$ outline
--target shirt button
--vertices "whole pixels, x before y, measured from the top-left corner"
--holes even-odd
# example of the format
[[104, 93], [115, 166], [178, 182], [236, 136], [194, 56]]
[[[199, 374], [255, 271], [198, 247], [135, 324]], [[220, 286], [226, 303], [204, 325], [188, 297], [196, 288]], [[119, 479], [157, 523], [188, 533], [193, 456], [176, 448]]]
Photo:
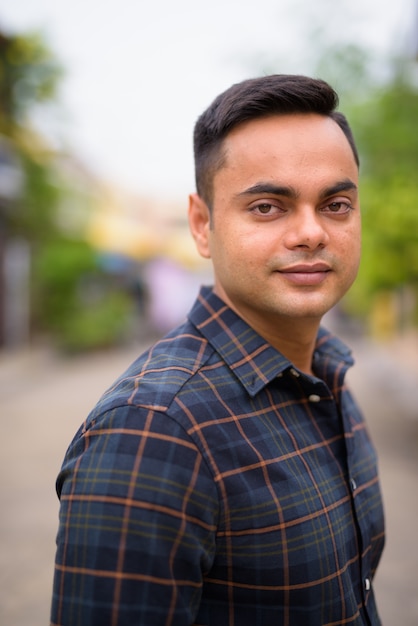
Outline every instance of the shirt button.
[[357, 485], [355, 479], [351, 477], [349, 481], [352, 492], [353, 492], [357, 489]]
[[322, 399], [321, 398], [319, 395], [315, 394], [311, 394], [310, 396], [309, 394], [308, 400], [311, 402], [317, 403], [318, 402]]
[[300, 375], [298, 371], [293, 368], [290, 368], [290, 373], [295, 377], [300, 377]]
[[366, 591], [370, 591], [371, 587], [371, 582], [369, 578], [365, 578], [364, 585]]

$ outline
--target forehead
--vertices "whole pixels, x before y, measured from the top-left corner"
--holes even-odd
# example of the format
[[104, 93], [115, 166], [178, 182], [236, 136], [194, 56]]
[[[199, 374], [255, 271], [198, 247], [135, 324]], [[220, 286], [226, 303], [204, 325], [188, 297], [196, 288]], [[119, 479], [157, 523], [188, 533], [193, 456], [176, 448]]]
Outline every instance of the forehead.
[[295, 114], [293, 115], [277, 115], [244, 122], [232, 130], [224, 140], [223, 151], [225, 158], [222, 170], [254, 169], [272, 169], [278, 165], [282, 171], [291, 172], [297, 170], [325, 165], [329, 168], [347, 168], [357, 172], [357, 166], [352, 149], [342, 130], [332, 118], [315, 114]]

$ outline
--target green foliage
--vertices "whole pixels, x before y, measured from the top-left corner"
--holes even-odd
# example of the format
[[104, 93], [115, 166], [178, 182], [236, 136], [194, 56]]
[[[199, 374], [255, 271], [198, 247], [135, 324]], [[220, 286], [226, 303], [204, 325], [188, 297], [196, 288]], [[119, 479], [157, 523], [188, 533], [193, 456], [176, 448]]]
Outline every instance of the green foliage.
[[8, 135], [14, 125], [21, 125], [25, 120], [26, 115], [39, 103], [52, 101], [56, 93], [57, 86], [62, 74], [62, 69], [45, 43], [40, 33], [30, 33], [22, 35], [8, 35], [0, 32], [0, 131]]
[[34, 265], [35, 275], [35, 284], [38, 291], [37, 295], [44, 324], [52, 328], [60, 327], [63, 318], [74, 313], [78, 306], [78, 299], [77, 288], [80, 276], [96, 273], [96, 264], [93, 252], [88, 245], [83, 242], [61, 239], [45, 243], [38, 251]]
[[101, 299], [93, 305], [80, 307], [76, 314], [70, 318], [63, 319], [58, 339], [58, 345], [67, 352], [80, 352], [88, 350], [96, 350], [112, 346], [121, 341], [126, 333], [131, 311], [131, 303], [127, 295], [121, 292], [111, 291], [102, 295]]
[[418, 135], [417, 131], [418, 115], [418, 90], [412, 81], [408, 82], [407, 77], [402, 73], [402, 65], [399, 70], [400, 74], [395, 74], [392, 81], [382, 87], [369, 91], [367, 101], [353, 109], [353, 122], [363, 162], [362, 170], [368, 177], [379, 180], [383, 185], [390, 184], [397, 180], [403, 185], [403, 179], [417, 180], [418, 156]]
[[363, 223], [363, 248], [362, 263], [358, 279], [349, 296], [349, 305], [353, 311], [363, 313], [369, 309], [380, 292], [402, 292], [406, 288], [414, 294], [418, 304], [418, 212], [416, 208], [418, 197], [418, 135], [416, 131], [418, 119], [418, 90], [412, 79], [408, 79], [406, 63], [395, 65], [392, 80], [384, 85], [370, 90], [363, 102], [352, 108], [350, 117], [360, 152], [362, 177], [361, 192]]
[[34, 283], [36, 291], [35, 300], [37, 304], [37, 313], [41, 328], [52, 333], [58, 345], [66, 351], [76, 351], [106, 347], [120, 340], [124, 333], [132, 310], [132, 304], [128, 295], [121, 289], [110, 283], [109, 279], [101, 270], [97, 263], [96, 255], [89, 245], [84, 242], [64, 239], [46, 243], [39, 251], [35, 268], [35, 278]]
[[31, 242], [43, 241], [49, 236], [54, 237], [57, 232], [55, 221], [56, 210], [62, 199], [62, 191], [56, 183], [56, 173], [54, 165], [54, 153], [48, 153], [42, 141], [31, 129], [28, 120], [29, 115], [38, 104], [50, 102], [54, 99], [61, 74], [61, 70], [58, 63], [40, 35], [36, 33], [10, 35], [0, 32], [0, 133], [8, 138], [8, 143], [21, 170], [22, 178], [20, 193], [5, 211], [7, 233], [11, 236], [24, 237]]
[[8, 216], [8, 231], [15, 236], [23, 236], [29, 241], [34, 243], [41, 242], [58, 235], [56, 220], [57, 209], [63, 199], [64, 191], [57, 183], [55, 168], [51, 160], [39, 157], [35, 159], [30, 155], [20, 152], [20, 159], [23, 175], [23, 183], [19, 198], [16, 202], [15, 206]]
[[53, 338], [62, 349], [70, 351], [100, 348], [119, 341], [125, 330], [132, 306], [131, 300], [124, 290], [111, 282], [97, 264], [95, 253], [85, 241], [81, 232], [73, 233], [74, 239], [65, 238], [63, 231], [63, 206], [70, 220], [88, 205], [87, 197], [77, 197], [77, 189], [69, 187], [61, 173], [56, 155], [45, 146], [45, 142], [30, 127], [29, 119], [35, 108], [54, 100], [62, 73], [60, 66], [39, 34], [6, 35], [0, 32], [0, 134], [8, 138], [4, 140], [20, 169], [22, 176], [20, 193], [0, 206], [6, 236], [24, 238], [30, 243], [33, 255], [32, 306], [32, 324], [36, 332], [40, 330]]
[[373, 178], [363, 181], [361, 188], [363, 232], [362, 261], [358, 278], [350, 293], [348, 300], [353, 311], [363, 313], [369, 309], [376, 294], [380, 292], [395, 291], [404, 286], [418, 287], [418, 218], [416, 208], [416, 200], [418, 192], [418, 185], [412, 180], [405, 180], [400, 177], [393, 177], [384, 184]]
[[340, 101], [349, 103], [357, 100], [361, 94], [367, 93], [370, 88], [370, 70], [373, 60], [370, 54], [357, 44], [351, 43], [343, 46], [334, 44], [328, 48], [326, 54], [322, 54], [317, 64], [316, 75], [325, 78], [334, 88], [338, 93]]

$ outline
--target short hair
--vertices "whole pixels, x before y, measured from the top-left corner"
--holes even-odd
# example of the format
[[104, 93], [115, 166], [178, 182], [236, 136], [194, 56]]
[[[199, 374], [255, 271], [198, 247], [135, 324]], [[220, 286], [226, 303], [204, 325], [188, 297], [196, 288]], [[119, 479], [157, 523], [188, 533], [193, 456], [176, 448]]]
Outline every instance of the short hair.
[[339, 101], [338, 95], [330, 85], [322, 80], [299, 75], [274, 74], [246, 80], [235, 84], [219, 95], [215, 99], [197, 120], [194, 130], [194, 151], [196, 191], [210, 207], [213, 200], [213, 182], [215, 174], [225, 164], [225, 155], [222, 149], [224, 140], [231, 131], [240, 124], [250, 120], [276, 115], [314, 113], [330, 117], [340, 126], [352, 149], [356, 163], [359, 165], [359, 158], [353, 135], [347, 120], [343, 114], [336, 111]]

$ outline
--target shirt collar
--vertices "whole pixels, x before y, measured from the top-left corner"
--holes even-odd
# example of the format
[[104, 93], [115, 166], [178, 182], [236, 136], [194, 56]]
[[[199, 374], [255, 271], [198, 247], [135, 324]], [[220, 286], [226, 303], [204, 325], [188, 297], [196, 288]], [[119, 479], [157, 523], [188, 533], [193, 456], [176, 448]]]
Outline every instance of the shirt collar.
[[[214, 348], [235, 374], [251, 396], [255, 396], [260, 390], [285, 370], [293, 366], [291, 362], [283, 355], [269, 344], [213, 292], [212, 288], [202, 287], [198, 297], [189, 315], [189, 319], [193, 324]], [[346, 365], [351, 365], [350, 350], [339, 340], [324, 329], [320, 329], [316, 351], [321, 359], [344, 361]]]

